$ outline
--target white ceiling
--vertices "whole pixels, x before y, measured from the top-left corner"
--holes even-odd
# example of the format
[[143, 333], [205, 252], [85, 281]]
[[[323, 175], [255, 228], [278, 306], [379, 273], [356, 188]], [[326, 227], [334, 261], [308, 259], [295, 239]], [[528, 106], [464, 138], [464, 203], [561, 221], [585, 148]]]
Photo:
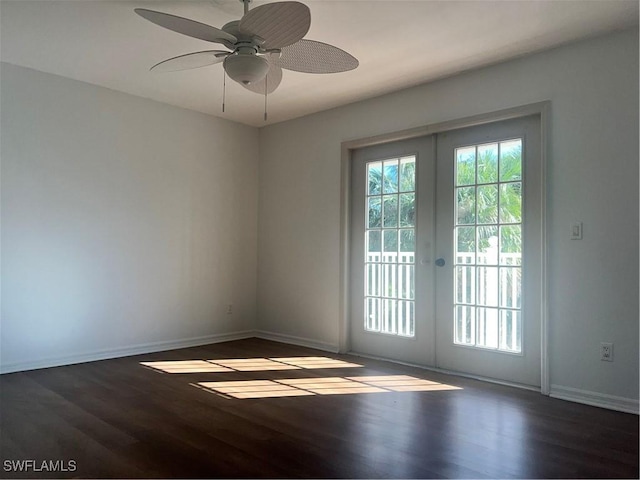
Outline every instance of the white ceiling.
[[[455, 0], [302, 0], [311, 8], [312, 22], [307, 38], [333, 44], [359, 58], [360, 66], [354, 71], [329, 75], [312, 75], [285, 70], [282, 85], [267, 99], [270, 124], [372, 97], [579, 39], [638, 24], [638, 0], [459, 1]], [[231, 81], [227, 82], [226, 113], [222, 113], [222, 65], [215, 65], [195, 70], [160, 74], [148, 71], [150, 66], [167, 58], [190, 52], [221, 47], [158, 27], [135, 14], [133, 8], [142, 7], [174, 14], [219, 27], [242, 16], [243, 5], [237, 0], [195, 0], [161, 1], [125, 0], [0, 0], [0, 60], [55, 74], [256, 126], [263, 126], [264, 99]], [[252, 7], [269, 2], [254, 0]]]

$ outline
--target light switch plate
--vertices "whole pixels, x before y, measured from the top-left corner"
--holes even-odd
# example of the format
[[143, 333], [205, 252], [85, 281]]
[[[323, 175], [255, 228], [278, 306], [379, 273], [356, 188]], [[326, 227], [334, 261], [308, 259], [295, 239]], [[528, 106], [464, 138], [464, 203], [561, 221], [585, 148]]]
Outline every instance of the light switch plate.
[[581, 240], [582, 238], [582, 222], [573, 222], [570, 226], [570, 239], [573, 240]]

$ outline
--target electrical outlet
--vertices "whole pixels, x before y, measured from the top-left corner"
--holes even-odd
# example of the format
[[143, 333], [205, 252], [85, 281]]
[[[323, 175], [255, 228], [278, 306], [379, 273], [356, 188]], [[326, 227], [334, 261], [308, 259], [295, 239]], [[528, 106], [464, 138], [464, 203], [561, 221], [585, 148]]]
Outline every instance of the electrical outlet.
[[601, 361], [606, 361], [613, 362], [613, 343], [602, 342], [600, 345], [601, 359]]
[[226, 310], [226, 314], [229, 315], [233, 314], [233, 306], [232, 304], [228, 304]]

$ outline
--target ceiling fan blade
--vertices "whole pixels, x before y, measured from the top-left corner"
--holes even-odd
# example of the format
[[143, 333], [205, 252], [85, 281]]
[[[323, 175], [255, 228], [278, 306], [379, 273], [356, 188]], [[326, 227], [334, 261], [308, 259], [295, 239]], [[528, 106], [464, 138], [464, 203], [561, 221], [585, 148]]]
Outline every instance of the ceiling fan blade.
[[309, 7], [299, 2], [287, 1], [267, 4], [259, 6], [248, 12], [240, 21], [239, 29], [243, 34], [260, 36], [265, 42], [263, 47], [267, 49], [277, 49], [296, 43], [304, 37], [310, 28], [311, 19]]
[[268, 72], [266, 77], [262, 81], [248, 85], [242, 85], [247, 89], [253, 92], [264, 95], [265, 93], [265, 84], [267, 89], [266, 93], [270, 94], [274, 92], [280, 84], [282, 79], [283, 73], [281, 68], [273, 63], [270, 63], [270, 68]]
[[137, 8], [133, 10], [139, 15], [151, 22], [168, 29], [188, 36], [211, 42], [227, 44], [233, 45], [237, 40], [236, 37], [222, 30], [196, 21], [165, 13], [141, 8]]
[[222, 62], [231, 52], [220, 50], [211, 50], [209, 51], [204, 51], [191, 53], [171, 58], [158, 63], [149, 69], [158, 72], [171, 72], [198, 68], [207, 66]]
[[301, 72], [318, 74], [342, 72], [352, 70], [358, 67], [359, 61], [354, 57], [340, 48], [321, 42], [303, 39], [292, 45], [282, 48], [281, 56], [274, 63], [285, 69]]

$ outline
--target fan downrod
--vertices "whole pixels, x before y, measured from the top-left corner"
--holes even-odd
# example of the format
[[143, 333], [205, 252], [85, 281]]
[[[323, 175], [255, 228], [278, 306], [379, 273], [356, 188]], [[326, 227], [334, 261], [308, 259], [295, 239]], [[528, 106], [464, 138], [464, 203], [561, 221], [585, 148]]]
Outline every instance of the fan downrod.
[[244, 13], [245, 15], [248, 13], [249, 9], [249, 4], [254, 0], [239, 0], [244, 6]]

